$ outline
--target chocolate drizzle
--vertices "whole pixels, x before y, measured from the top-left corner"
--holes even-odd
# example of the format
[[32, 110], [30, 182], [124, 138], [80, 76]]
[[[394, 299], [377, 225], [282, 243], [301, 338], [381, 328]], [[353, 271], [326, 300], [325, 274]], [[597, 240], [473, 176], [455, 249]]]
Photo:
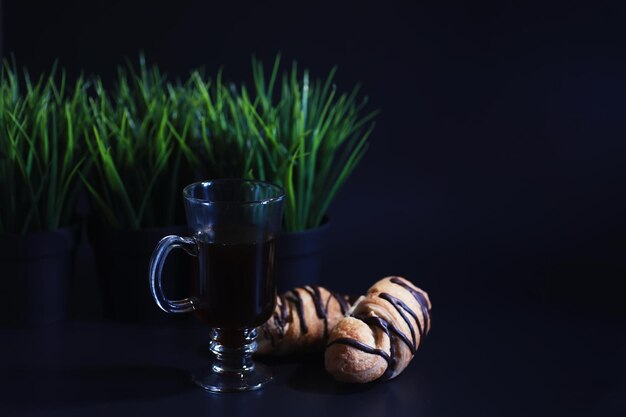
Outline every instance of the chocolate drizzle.
[[[278, 335], [281, 340], [285, 334], [285, 330], [290, 315], [289, 302], [293, 302], [295, 309], [293, 309], [295, 315], [297, 315], [300, 325], [300, 334], [304, 334], [308, 333], [309, 328], [306, 321], [304, 301], [298, 290], [304, 290], [310, 296], [315, 308], [317, 318], [324, 320], [324, 340], [328, 337], [329, 330], [328, 325], [328, 313], [330, 304], [332, 299], [336, 300], [343, 316], [349, 310], [350, 304], [345, 297], [330, 291], [328, 297], [324, 300], [319, 286], [307, 286], [302, 288], [297, 288], [278, 297], [278, 311], [275, 311], [271, 319], [278, 330]], [[262, 327], [263, 334], [270, 342], [272, 347], [276, 346], [275, 334], [270, 329], [267, 322]]]
[[[337, 338], [328, 344], [327, 347], [336, 344], [342, 344], [351, 346], [355, 348], [364, 352], [377, 355], [383, 358], [388, 363], [387, 369], [382, 376], [385, 376], [391, 368], [395, 367], [395, 360], [388, 354], [384, 350], [376, 348], [371, 347], [359, 341], [352, 338]], [[388, 375], [386, 379], [390, 378]]]
[[395, 284], [400, 285], [412, 294], [420, 306], [422, 313], [424, 321], [424, 329], [427, 335], [428, 334], [429, 326], [429, 314], [428, 303], [424, 296], [421, 292], [416, 290], [409, 285], [398, 277], [393, 277], [390, 281]]
[[[285, 328], [288, 316], [288, 305], [284, 295], [278, 297], [277, 305], [278, 307], [278, 312], [275, 311], [271, 319], [274, 323], [275, 327], [277, 328], [279, 333], [278, 336], [282, 339], [285, 333]], [[268, 325], [269, 321], [260, 326], [266, 339], [269, 339], [272, 347], [274, 348], [276, 345], [276, 341], [273, 334], [270, 330]]]
[[419, 321], [418, 317], [415, 312], [411, 309], [403, 302], [399, 299], [394, 297], [387, 293], [380, 293], [379, 297], [391, 303], [396, 309], [406, 323], [410, 331], [412, 340], [412, 346], [415, 351], [417, 344], [415, 330], [409, 318], [405, 313], [405, 311], [410, 314], [417, 324], [420, 336], [421, 339], [422, 333], [421, 325]]
[[[375, 326], [379, 328], [387, 335], [390, 345], [390, 352], [388, 355], [384, 350], [371, 347], [357, 340], [350, 338], [338, 338], [334, 340], [327, 345], [340, 344], [348, 345], [366, 353], [378, 355], [384, 359], [387, 363], [387, 367], [385, 371], [378, 379], [383, 380], [388, 380], [393, 376], [397, 368], [396, 351], [396, 347], [397, 339], [399, 339], [409, 348], [410, 352], [414, 355], [424, 335], [428, 333], [429, 325], [429, 314], [428, 303], [424, 295], [410, 286], [398, 277], [393, 277], [389, 281], [400, 286], [410, 293], [416, 300], [420, 306], [423, 317], [423, 328], [418, 316], [414, 311], [401, 300], [387, 293], [379, 293], [378, 297], [383, 299], [390, 303], [396, 309], [407, 325], [411, 334], [411, 340], [392, 323], [382, 318], [374, 316], [367, 317], [360, 315], [352, 315], [354, 318], [362, 321], [371, 327]], [[419, 341], [416, 338], [415, 329], [409, 317], [410, 316], [414, 320], [418, 327], [418, 331], [420, 336]]]
[[303, 301], [298, 291], [294, 290], [287, 293], [286, 298], [287, 299], [294, 302], [299, 319], [300, 323], [300, 327], [301, 333], [306, 334], [308, 331], [306, 320], [304, 313]]
[[285, 326], [288, 316], [288, 305], [285, 298], [282, 294], [278, 300], [279, 311], [278, 314], [274, 314], [274, 322], [276, 326], [279, 330], [279, 334], [281, 338], [284, 336], [284, 330]]
[[396, 361], [395, 356], [396, 347], [392, 340], [390, 332], [390, 328], [397, 335], [406, 341], [406, 337], [403, 333], [398, 331], [396, 327], [384, 320], [378, 317], [369, 317], [362, 320], [370, 326], [377, 326], [382, 329], [387, 336], [390, 342], [390, 352], [389, 356], [388, 365], [385, 371], [380, 378], [384, 380], [390, 379], [397, 365], [397, 359]]
[[280, 310], [279, 314], [276, 318], [276, 325], [280, 328], [281, 336], [285, 335], [284, 334], [284, 328], [286, 324], [289, 312], [288, 308], [288, 304], [284, 295], [279, 296], [280, 306]]
[[334, 297], [338, 302], [340, 306], [341, 312], [344, 316], [348, 310], [349, 310], [350, 306], [346, 298], [334, 292], [330, 292], [330, 293], [332, 297], [329, 297], [327, 302], [326, 305], [326, 309], [328, 309], [328, 305], [330, 301], [330, 299]]
[[[334, 298], [338, 302], [342, 314], [345, 314], [349, 310], [350, 306], [346, 300], [346, 298], [336, 293], [329, 291], [329, 295], [325, 303], [323, 302], [320, 287], [318, 286], [307, 286], [302, 288], [305, 291], [311, 296], [316, 312], [317, 318], [324, 320], [324, 338], [328, 337], [328, 311], [331, 299]], [[296, 307], [296, 311], [299, 318], [300, 324], [301, 334], [305, 334], [308, 332], [308, 328], [305, 317], [303, 301], [296, 288], [295, 290], [288, 292], [288, 299], [294, 302]]]

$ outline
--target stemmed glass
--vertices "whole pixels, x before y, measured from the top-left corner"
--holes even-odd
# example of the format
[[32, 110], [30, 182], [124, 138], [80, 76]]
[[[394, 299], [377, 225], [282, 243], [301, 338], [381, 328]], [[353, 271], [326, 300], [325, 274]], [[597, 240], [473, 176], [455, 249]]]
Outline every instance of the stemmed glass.
[[[211, 327], [210, 350], [214, 357], [209, 367], [193, 374], [193, 381], [206, 390], [221, 392], [226, 391], [242, 391], [258, 389], [272, 379], [271, 371], [267, 367], [254, 363], [252, 356], [256, 349], [256, 327], [268, 320], [274, 311], [276, 300], [276, 284], [274, 276], [275, 243], [281, 224], [284, 196], [283, 188], [267, 182], [235, 179], [222, 179], [191, 184], [183, 190], [188, 225], [192, 233], [192, 237], [168, 236], [160, 241], [152, 256], [149, 273], [150, 287], [154, 300], [163, 311], [170, 313], [195, 312], [198, 318]], [[198, 282], [192, 296], [181, 300], [170, 300], [163, 294], [161, 274], [166, 257], [173, 248], [181, 248], [191, 255], [197, 256], [199, 264]]]

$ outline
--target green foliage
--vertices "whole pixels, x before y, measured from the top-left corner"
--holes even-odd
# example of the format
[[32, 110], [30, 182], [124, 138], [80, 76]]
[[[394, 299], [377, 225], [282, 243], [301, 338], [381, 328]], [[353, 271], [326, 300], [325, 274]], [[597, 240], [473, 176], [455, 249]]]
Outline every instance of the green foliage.
[[192, 124], [195, 128], [193, 135], [193, 146], [197, 149], [200, 160], [201, 169], [208, 178], [244, 178], [251, 179], [255, 178], [255, 160], [258, 145], [252, 132], [251, 127], [242, 109], [241, 101], [238, 97], [235, 86], [223, 83], [221, 71], [217, 75], [216, 80], [204, 79], [200, 72], [196, 71], [191, 74], [189, 86], [189, 99], [193, 112], [188, 115], [192, 118]]
[[70, 225], [73, 221], [75, 206], [80, 187], [79, 174], [90, 165], [82, 155], [79, 134], [87, 119], [85, 96], [86, 83], [81, 76], [71, 88], [67, 85], [65, 72], [61, 72], [59, 81], [55, 80], [56, 64], [48, 76], [43, 76], [33, 81], [26, 70], [19, 70], [5, 61], [0, 78], [0, 194], [2, 198], [0, 205], [0, 233], [23, 233], [55, 229]]
[[312, 80], [307, 70], [299, 71], [295, 63], [280, 76], [280, 56], [276, 59], [267, 77], [262, 63], [252, 59], [253, 88], [223, 82], [221, 71], [213, 81], [195, 70], [184, 82], [169, 82], [156, 67], [149, 68], [141, 56], [137, 70], [131, 65], [119, 68], [115, 87], [108, 92], [97, 77], [88, 82], [81, 76], [70, 89], [63, 72], [57, 81], [54, 72], [33, 82], [25, 71], [18, 81], [18, 70], [6, 64], [0, 78], [0, 233], [54, 229], [70, 224], [80, 185], [84, 184], [104, 222], [115, 229], [134, 229], [165, 226], [183, 222], [181, 190], [188, 183], [205, 178], [234, 177], [259, 179], [283, 185], [286, 193], [285, 227], [287, 231], [305, 230], [320, 225], [334, 197], [364, 155], [376, 112], [363, 113], [368, 100], [358, 100], [358, 86], [348, 93], [339, 93], [334, 84], [334, 68], [324, 80]]
[[85, 129], [86, 142], [93, 161], [93, 176], [84, 181], [98, 208], [109, 225], [118, 229], [134, 229], [165, 226], [183, 222], [181, 193], [182, 187], [192, 180], [191, 168], [198, 163], [187, 143], [192, 123], [188, 86], [167, 82], [156, 67], [148, 68], [142, 56], [138, 73], [129, 64], [128, 69], [120, 68], [115, 89], [109, 97], [99, 79], [95, 84], [95, 97], [89, 99], [89, 109], [94, 123]]
[[285, 227], [286, 231], [298, 231], [319, 226], [336, 194], [364, 155], [369, 137], [374, 127], [373, 121], [377, 111], [362, 115], [368, 99], [357, 100], [359, 89], [358, 85], [349, 93], [338, 93], [333, 82], [335, 69], [323, 80], [311, 80], [307, 69], [300, 73], [295, 62], [279, 81], [280, 57], [276, 57], [269, 77], [265, 77], [262, 63], [254, 59], [252, 63], [254, 87], [251, 92], [243, 86], [239, 89], [223, 84], [219, 74], [215, 83], [202, 81], [197, 75], [193, 77], [200, 98], [195, 101], [199, 116], [207, 168], [217, 177], [239, 176], [264, 180], [282, 185], [286, 191]]
[[287, 192], [285, 222], [287, 231], [302, 230], [320, 225], [334, 197], [365, 153], [367, 141], [374, 127], [372, 121], [377, 112], [360, 115], [367, 104], [367, 98], [357, 102], [358, 85], [349, 93], [337, 93], [333, 80], [335, 69], [331, 71], [325, 80], [310, 80], [309, 72], [305, 70], [299, 75], [296, 62], [292, 66], [291, 71], [283, 74], [279, 93], [275, 92], [276, 78], [281, 58], [277, 56], [269, 79], [264, 76], [262, 63], [252, 60], [256, 96], [253, 102], [243, 90], [244, 106], [252, 116], [247, 118], [257, 132], [263, 164], [259, 164], [258, 177], [282, 184]]

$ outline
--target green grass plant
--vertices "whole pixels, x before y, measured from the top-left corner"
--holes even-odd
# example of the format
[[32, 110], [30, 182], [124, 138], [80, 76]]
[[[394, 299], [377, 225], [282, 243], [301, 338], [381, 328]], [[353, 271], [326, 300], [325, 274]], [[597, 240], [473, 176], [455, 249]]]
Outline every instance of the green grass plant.
[[77, 196], [83, 183], [104, 223], [115, 229], [136, 229], [167, 226], [184, 222], [181, 191], [185, 185], [196, 180], [221, 177], [259, 179], [283, 185], [286, 193], [284, 230], [292, 232], [314, 228], [322, 224], [331, 203], [365, 153], [377, 111], [366, 111], [367, 98], [360, 99], [359, 85], [347, 92], [340, 92], [335, 85], [335, 68], [324, 79], [313, 79], [307, 70], [299, 70], [296, 63], [283, 70], [279, 55], [266, 75], [262, 62], [252, 59], [252, 85], [224, 82], [220, 71], [213, 80], [196, 71], [183, 81], [169, 82], [156, 66], [149, 67], [141, 55], [138, 66], [120, 66], [114, 87], [108, 91], [97, 76], [86, 80], [83, 76], [70, 86], [63, 71], [56, 77], [56, 70], [33, 81], [27, 73], [5, 63], [1, 76], [0, 95], [0, 190], [3, 202], [0, 206], [0, 233], [55, 229], [71, 223]]
[[214, 82], [203, 80], [197, 73], [192, 77], [195, 90], [194, 104], [208, 172], [217, 177], [240, 177], [264, 180], [282, 185], [286, 191], [285, 230], [290, 232], [306, 230], [321, 225], [332, 201], [364, 155], [377, 111], [365, 112], [367, 98], [359, 99], [359, 85], [346, 93], [338, 92], [334, 82], [336, 69], [332, 69], [325, 79], [312, 79], [308, 70], [299, 71], [296, 62], [279, 77], [281, 59], [278, 55], [267, 77], [262, 63], [254, 58], [252, 62], [253, 87], [249, 89], [244, 86], [237, 87], [223, 82], [220, 73]]
[[137, 72], [132, 65], [119, 68], [116, 86], [109, 95], [98, 79], [95, 84], [95, 97], [89, 98], [89, 109], [94, 123], [84, 131], [89, 152], [94, 161], [92, 175], [84, 181], [97, 207], [109, 226], [115, 229], [135, 229], [167, 226], [183, 223], [181, 189], [192, 180], [192, 170], [197, 164], [196, 157], [186, 142], [193, 127], [188, 89], [186, 85], [168, 82], [156, 66], [149, 68], [141, 56]]
[[79, 77], [75, 84], [70, 85], [63, 70], [58, 75], [55, 64], [49, 75], [44, 75], [32, 80], [27, 70], [20, 70], [5, 60], [0, 79], [0, 233], [25, 233], [52, 230], [68, 226], [76, 221], [75, 214], [76, 201], [81, 187], [79, 176], [82, 171], [88, 168], [89, 162], [82, 151], [81, 131], [88, 120], [86, 109], [86, 83], [84, 77]]

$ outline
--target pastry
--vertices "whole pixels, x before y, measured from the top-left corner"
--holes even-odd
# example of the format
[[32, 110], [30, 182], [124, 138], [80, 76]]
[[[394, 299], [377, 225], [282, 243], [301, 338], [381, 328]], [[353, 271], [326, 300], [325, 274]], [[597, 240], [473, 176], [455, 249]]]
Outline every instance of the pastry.
[[415, 286], [405, 278], [393, 276], [385, 278], [375, 283], [369, 290], [367, 295], [357, 300], [348, 317], [343, 318], [334, 328], [329, 337], [325, 353], [325, 367], [338, 381], [357, 383], [365, 383], [377, 380], [388, 380], [394, 378], [404, 370], [412, 359], [423, 338], [430, 330], [430, 314], [431, 304], [427, 293]]
[[257, 354], [261, 355], [268, 354], [278, 355], [299, 352], [322, 350], [326, 343], [330, 330], [342, 319], [349, 309], [350, 305], [346, 297], [337, 294], [319, 286], [307, 286], [296, 288], [278, 297], [276, 308], [271, 318], [264, 324], [258, 328], [257, 349]]

